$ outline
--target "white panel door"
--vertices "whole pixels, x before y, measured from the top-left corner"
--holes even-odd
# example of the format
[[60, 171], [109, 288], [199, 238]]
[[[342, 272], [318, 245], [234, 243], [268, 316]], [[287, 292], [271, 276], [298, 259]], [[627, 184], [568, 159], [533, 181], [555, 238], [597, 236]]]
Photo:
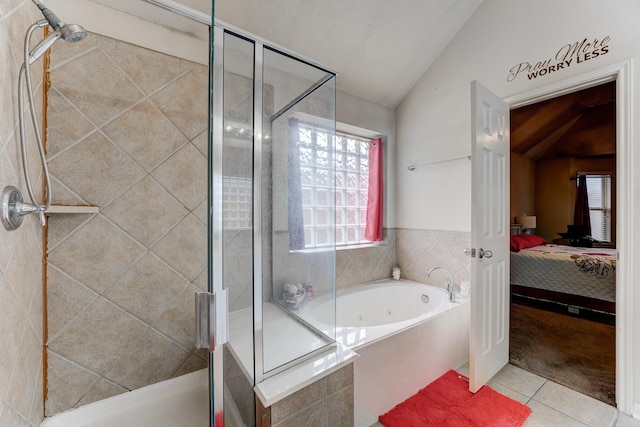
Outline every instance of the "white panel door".
[[472, 103], [472, 284], [470, 342], [470, 391], [475, 392], [490, 380], [492, 376], [508, 363], [509, 343], [509, 201], [510, 149], [509, 138], [509, 110], [507, 104], [476, 81], [471, 83]]

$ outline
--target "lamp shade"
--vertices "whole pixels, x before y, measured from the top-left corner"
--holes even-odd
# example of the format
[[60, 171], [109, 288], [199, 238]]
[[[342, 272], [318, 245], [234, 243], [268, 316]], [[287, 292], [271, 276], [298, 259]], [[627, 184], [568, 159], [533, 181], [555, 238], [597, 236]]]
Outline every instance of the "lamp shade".
[[536, 228], [536, 216], [521, 216], [520, 219], [520, 223], [523, 229], [531, 229]]

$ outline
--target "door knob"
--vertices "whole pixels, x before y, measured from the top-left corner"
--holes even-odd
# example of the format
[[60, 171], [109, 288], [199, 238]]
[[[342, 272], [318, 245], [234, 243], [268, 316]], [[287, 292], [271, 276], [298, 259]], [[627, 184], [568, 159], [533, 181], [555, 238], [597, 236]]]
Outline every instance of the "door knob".
[[481, 258], [491, 258], [493, 255], [492, 251], [488, 250], [484, 250], [481, 248], [479, 249], [478, 250], [478, 257]]

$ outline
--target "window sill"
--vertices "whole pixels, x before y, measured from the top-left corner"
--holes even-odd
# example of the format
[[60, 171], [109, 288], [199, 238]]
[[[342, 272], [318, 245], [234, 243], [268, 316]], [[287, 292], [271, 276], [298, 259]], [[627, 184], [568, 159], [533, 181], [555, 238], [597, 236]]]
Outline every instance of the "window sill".
[[389, 244], [386, 240], [382, 240], [384, 241], [359, 244], [349, 245], [340, 246], [336, 246], [336, 251], [345, 250], [362, 249], [375, 247], [386, 246]]

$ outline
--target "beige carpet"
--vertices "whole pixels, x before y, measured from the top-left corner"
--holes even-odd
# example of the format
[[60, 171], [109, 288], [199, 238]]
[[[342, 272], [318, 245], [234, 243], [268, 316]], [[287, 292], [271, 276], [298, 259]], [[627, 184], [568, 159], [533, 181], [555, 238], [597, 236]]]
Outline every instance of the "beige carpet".
[[613, 326], [545, 310], [512, 303], [511, 308], [510, 363], [519, 367], [611, 405], [615, 405], [615, 327]]

